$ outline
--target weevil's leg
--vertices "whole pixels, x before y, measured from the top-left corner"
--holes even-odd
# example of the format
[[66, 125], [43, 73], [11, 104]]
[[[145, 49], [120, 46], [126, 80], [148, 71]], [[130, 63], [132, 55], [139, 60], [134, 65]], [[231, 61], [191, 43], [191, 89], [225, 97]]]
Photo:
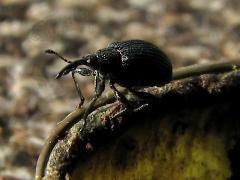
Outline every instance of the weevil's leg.
[[[94, 72], [95, 76], [95, 82], [94, 80], [95, 88], [95, 94], [93, 98], [89, 104], [89, 105], [86, 110], [83, 116], [84, 121], [86, 121], [87, 116], [89, 115], [96, 101], [101, 95], [105, 89], [105, 77], [101, 75], [99, 75], [101, 74], [97, 71]], [[86, 124], [85, 122], [84, 124]]]
[[155, 96], [151, 94], [146, 92], [138, 91], [130, 87], [127, 87], [128, 90], [132, 93], [140, 98], [147, 100], [151, 100], [152, 101], [156, 100], [156, 97]]
[[120, 111], [115, 114], [114, 115], [110, 120], [113, 118], [115, 118], [121, 116], [130, 111], [131, 112], [136, 112], [141, 110], [147, 107], [148, 105], [148, 103], [145, 103], [136, 108], [132, 106], [129, 102], [129, 101], [122, 93], [118, 91], [116, 87], [114, 86], [114, 82], [110, 81], [110, 87], [113, 91], [114, 95], [118, 101], [119, 101], [124, 104], [125, 107], [126, 108]]
[[148, 101], [147, 102], [134, 109], [134, 111], [138, 111], [141, 110], [146, 107], [150, 105], [149, 104], [155, 103], [157, 102], [157, 98], [153, 95], [149, 93], [140, 91], [138, 91], [130, 87], [127, 87], [128, 90], [132, 93], [138, 97], [143, 99], [144, 101]]
[[75, 77], [75, 73], [79, 73], [76, 71], [72, 71], [72, 77], [74, 81], [75, 86], [78, 94], [80, 98], [80, 103], [78, 104], [78, 108], [80, 108], [83, 104], [85, 100], [84, 96], [83, 96], [80, 88], [78, 82], [77, 82]]
[[78, 94], [80, 98], [80, 102], [78, 106], [79, 109], [83, 104], [85, 100], [84, 96], [83, 96], [80, 88], [78, 83], [77, 82], [75, 77], [75, 73], [78, 73], [83, 76], [90, 76], [94, 74], [94, 72], [93, 71], [86, 68], [79, 68], [75, 69], [73, 72], [72, 70], [72, 75], [76, 89]]
[[129, 102], [127, 98], [117, 90], [118, 89], [114, 86], [114, 82], [111, 82], [110, 80], [110, 87], [112, 90], [116, 99], [125, 105], [127, 109], [128, 108], [131, 107]]

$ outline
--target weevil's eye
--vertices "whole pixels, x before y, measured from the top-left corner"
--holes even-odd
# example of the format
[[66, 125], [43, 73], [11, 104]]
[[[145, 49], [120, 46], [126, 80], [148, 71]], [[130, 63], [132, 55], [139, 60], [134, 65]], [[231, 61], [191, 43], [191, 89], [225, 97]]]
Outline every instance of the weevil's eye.
[[89, 55], [83, 58], [86, 58], [86, 62], [87, 64], [86, 65], [95, 69], [98, 68], [98, 64], [99, 65], [97, 57], [94, 55]]

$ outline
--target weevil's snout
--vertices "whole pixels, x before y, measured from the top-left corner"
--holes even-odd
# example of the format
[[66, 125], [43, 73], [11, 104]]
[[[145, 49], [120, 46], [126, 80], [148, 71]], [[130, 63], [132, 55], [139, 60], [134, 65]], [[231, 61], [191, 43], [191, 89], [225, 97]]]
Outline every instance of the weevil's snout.
[[62, 73], [59, 72], [55, 77], [57, 79], [58, 79], [63, 76]]
[[[95, 69], [98, 67], [97, 57], [94, 55], [90, 55], [86, 56], [78, 60], [76, 60], [72, 62], [66, 66], [56, 75], [56, 79], [58, 79], [62, 77], [63, 76], [64, 76], [73, 71], [79, 66], [84, 65], [89, 67]], [[82, 73], [83, 76], [83, 74], [85, 75], [90, 73], [88, 71], [87, 73], [85, 68], [85, 70], [85, 73]]]
[[62, 78], [60, 77], [67, 75], [70, 71], [71, 73], [72, 69], [70, 69], [67, 67], [64, 68], [57, 74], [55, 78], [57, 79]]
[[64, 73], [60, 72], [54, 77], [57, 79], [61, 78], [63, 75], [64, 77]]

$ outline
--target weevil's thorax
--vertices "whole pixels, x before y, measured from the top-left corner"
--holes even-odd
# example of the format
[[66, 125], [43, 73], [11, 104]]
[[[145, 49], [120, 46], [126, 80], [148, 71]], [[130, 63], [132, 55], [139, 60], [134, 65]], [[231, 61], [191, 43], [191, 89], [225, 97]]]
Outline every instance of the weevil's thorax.
[[101, 49], [96, 52], [96, 56], [98, 60], [99, 67], [99, 71], [106, 74], [109, 73], [116, 73], [120, 71], [121, 69], [122, 62], [121, 61], [121, 54], [116, 49], [110, 48], [103, 48], [105, 49]]

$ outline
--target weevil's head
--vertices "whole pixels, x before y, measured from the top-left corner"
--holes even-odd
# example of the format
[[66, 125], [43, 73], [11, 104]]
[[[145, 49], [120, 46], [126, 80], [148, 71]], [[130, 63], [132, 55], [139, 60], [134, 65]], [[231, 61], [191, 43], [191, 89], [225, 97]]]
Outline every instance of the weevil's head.
[[[94, 55], [88, 55], [78, 60], [72, 61], [66, 66], [56, 75], [56, 79], [58, 79], [62, 77], [63, 76], [64, 76], [77, 69], [79, 66], [84, 65], [92, 69], [97, 70], [99, 65], [98, 64], [97, 57]], [[84, 75], [83, 73], [82, 75]]]

